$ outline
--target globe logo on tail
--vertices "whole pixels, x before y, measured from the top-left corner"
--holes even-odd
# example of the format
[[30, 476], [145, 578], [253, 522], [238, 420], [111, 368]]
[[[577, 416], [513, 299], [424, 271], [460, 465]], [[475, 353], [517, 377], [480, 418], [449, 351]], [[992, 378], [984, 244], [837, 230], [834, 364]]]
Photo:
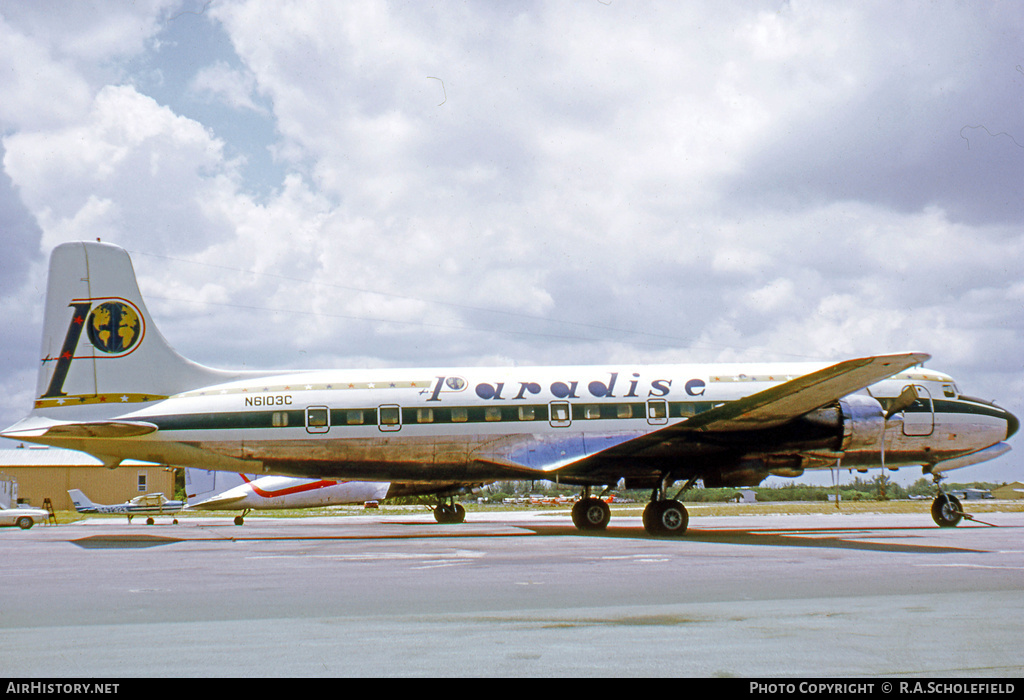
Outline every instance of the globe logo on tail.
[[86, 326], [88, 336], [91, 343], [102, 352], [110, 354], [122, 354], [127, 352], [139, 341], [141, 328], [140, 316], [136, 310], [127, 304], [119, 301], [111, 301], [100, 304], [91, 311]]

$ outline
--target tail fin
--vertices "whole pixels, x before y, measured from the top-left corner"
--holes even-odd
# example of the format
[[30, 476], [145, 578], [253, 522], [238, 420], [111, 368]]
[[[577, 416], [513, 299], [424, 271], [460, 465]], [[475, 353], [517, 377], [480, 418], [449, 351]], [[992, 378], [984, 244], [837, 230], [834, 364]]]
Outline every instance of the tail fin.
[[241, 474], [231, 472], [190, 468], [185, 468], [185, 476], [186, 494], [189, 504], [198, 503], [218, 495], [245, 482]]
[[126, 251], [117, 246], [96, 242], [76, 242], [59, 245], [51, 254], [35, 412], [62, 418], [77, 418], [95, 413], [99, 404], [133, 404], [157, 400], [188, 390], [237, 378], [241, 374], [210, 369], [187, 360], [174, 351], [156, 328], [141, 297], [131, 261]]
[[69, 489], [68, 493], [77, 512], [95, 512], [96, 508], [95, 504], [85, 496], [83, 492], [77, 489]]

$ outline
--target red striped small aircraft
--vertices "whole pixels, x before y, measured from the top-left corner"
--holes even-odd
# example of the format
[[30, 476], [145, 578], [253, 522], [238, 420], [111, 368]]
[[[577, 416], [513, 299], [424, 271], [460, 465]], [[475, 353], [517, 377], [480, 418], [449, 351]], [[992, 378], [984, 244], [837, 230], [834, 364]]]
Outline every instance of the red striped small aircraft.
[[243, 525], [245, 516], [252, 510], [296, 509], [377, 502], [387, 497], [391, 485], [386, 482], [370, 482], [238, 474], [221, 471], [185, 468], [185, 483], [189, 510], [242, 510], [241, 514], [234, 518], [235, 525]]

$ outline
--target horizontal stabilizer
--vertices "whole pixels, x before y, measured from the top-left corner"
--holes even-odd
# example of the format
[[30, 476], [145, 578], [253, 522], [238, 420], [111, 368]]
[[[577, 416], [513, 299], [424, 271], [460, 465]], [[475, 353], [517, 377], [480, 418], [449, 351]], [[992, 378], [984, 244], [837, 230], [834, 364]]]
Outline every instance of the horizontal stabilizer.
[[2, 436], [14, 439], [49, 438], [80, 438], [84, 439], [105, 438], [119, 438], [136, 437], [156, 432], [159, 428], [151, 423], [136, 421], [97, 421], [95, 422], [55, 422], [47, 426], [32, 427], [20, 430], [14, 429], [4, 432]]

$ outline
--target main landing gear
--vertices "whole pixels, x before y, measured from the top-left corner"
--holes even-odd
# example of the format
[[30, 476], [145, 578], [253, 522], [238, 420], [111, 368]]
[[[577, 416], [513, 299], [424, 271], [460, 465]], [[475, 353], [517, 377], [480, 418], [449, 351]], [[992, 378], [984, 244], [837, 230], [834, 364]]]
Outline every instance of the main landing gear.
[[643, 515], [643, 522], [645, 530], [652, 535], [682, 536], [686, 532], [688, 525], [688, 512], [680, 501], [672, 499], [662, 499], [660, 500], [652, 500], [645, 509]]
[[574, 504], [571, 513], [573, 523], [580, 530], [590, 531], [605, 530], [610, 520], [610, 508], [602, 498], [590, 496], [589, 487], [585, 487], [583, 497]]
[[[696, 478], [690, 479], [674, 498], [666, 498], [665, 492], [669, 481], [666, 477], [652, 493], [651, 500], [645, 509], [643, 515], [644, 528], [650, 535], [665, 536], [681, 536], [687, 531], [689, 517], [687, 510], [677, 497], [694, 485]], [[610, 519], [610, 509], [607, 503], [600, 497], [590, 495], [590, 487], [585, 487], [581, 498], [574, 504], [571, 513], [573, 523], [580, 531], [598, 531], [606, 529]]]
[[652, 491], [651, 500], [645, 509], [643, 515], [643, 521], [644, 527], [648, 534], [662, 536], [682, 536], [687, 530], [689, 517], [686, 508], [678, 499], [680, 495], [691, 488], [696, 483], [696, 477], [688, 480], [673, 499], [666, 498], [666, 493], [669, 483], [668, 478], [663, 479], [659, 487]]
[[459, 524], [465, 521], [466, 512], [464, 507], [460, 504], [454, 502], [454, 498], [450, 498], [448, 502], [441, 501], [438, 505], [433, 508], [434, 517], [437, 522], [441, 524]]

